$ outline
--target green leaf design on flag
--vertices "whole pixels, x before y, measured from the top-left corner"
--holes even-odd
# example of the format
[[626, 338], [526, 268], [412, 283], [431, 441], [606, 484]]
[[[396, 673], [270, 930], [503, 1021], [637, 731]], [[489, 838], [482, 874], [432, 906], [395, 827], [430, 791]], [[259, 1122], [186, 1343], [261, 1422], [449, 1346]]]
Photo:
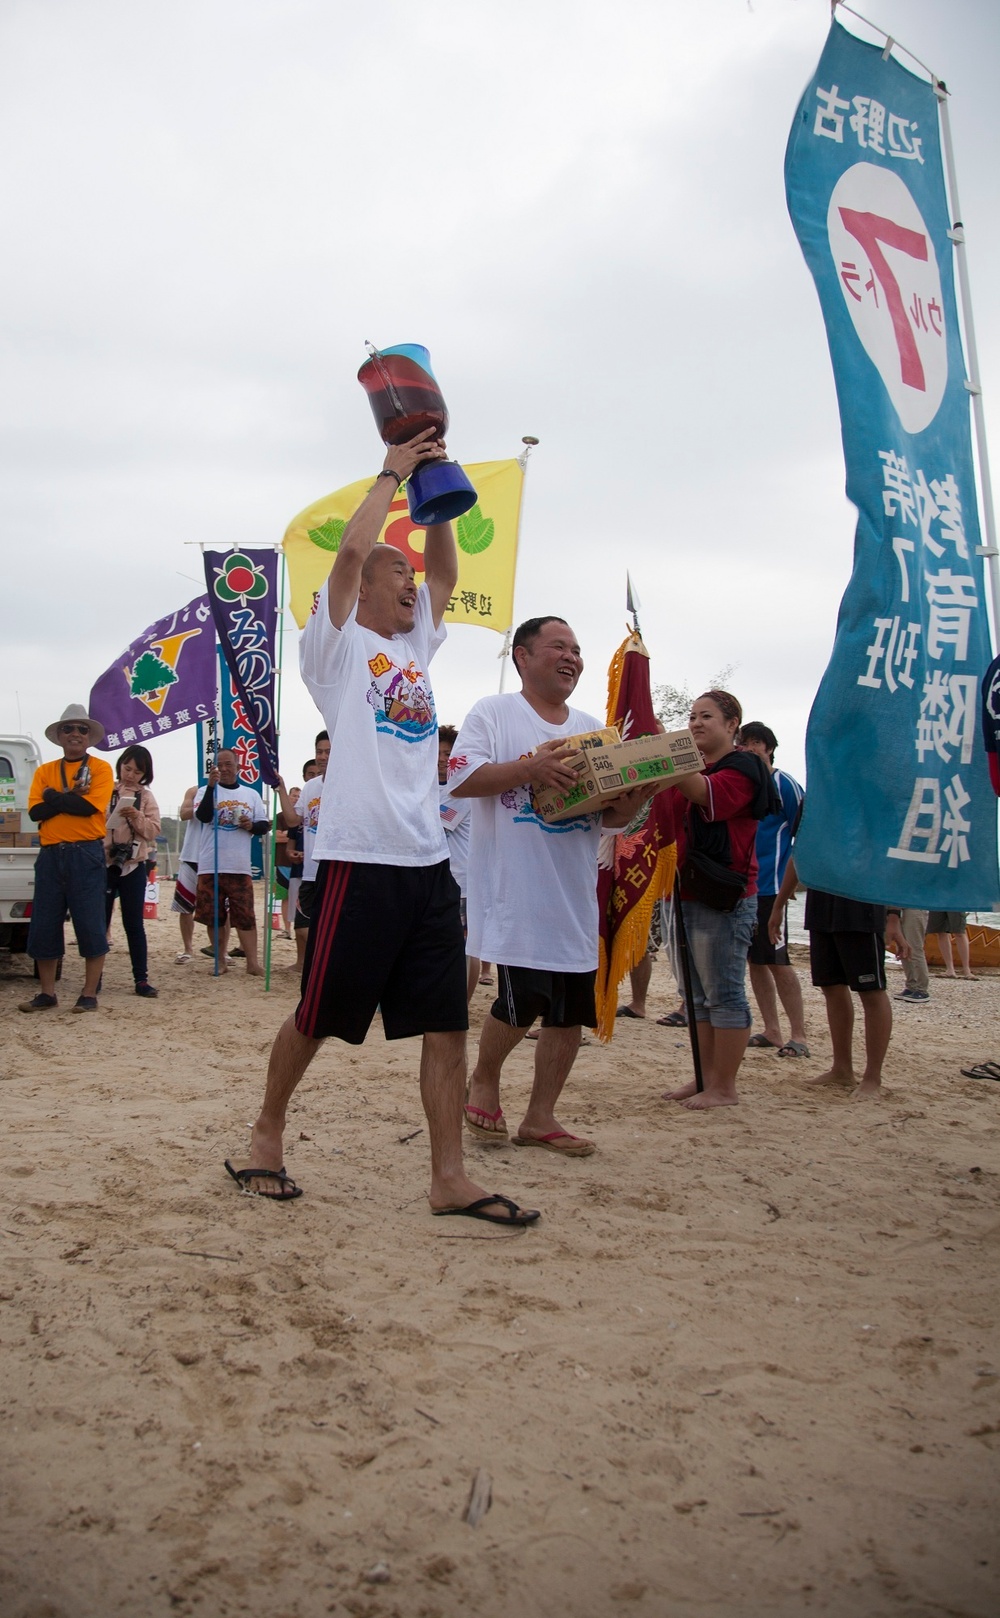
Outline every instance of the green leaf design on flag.
[[329, 519], [319, 528], [308, 530], [308, 537], [318, 547], [331, 552], [337, 552], [346, 526], [346, 520], [333, 517]]
[[490, 546], [494, 538], [495, 526], [492, 518], [484, 518], [478, 503], [458, 519], [457, 528], [458, 545], [465, 554], [474, 555], [483, 552]]
[[147, 651], [140, 656], [133, 669], [130, 684], [130, 695], [135, 696], [147, 695], [163, 689], [176, 682], [178, 677], [168, 664], [151, 652]]

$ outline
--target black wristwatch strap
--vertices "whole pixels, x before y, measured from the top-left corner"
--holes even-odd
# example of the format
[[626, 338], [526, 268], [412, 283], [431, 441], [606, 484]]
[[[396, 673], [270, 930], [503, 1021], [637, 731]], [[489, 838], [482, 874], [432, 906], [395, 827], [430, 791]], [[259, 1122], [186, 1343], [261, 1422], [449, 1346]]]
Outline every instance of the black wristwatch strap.
[[401, 486], [403, 479], [393, 469], [385, 468], [377, 475], [376, 481], [382, 478], [390, 477], [395, 480], [397, 488]]

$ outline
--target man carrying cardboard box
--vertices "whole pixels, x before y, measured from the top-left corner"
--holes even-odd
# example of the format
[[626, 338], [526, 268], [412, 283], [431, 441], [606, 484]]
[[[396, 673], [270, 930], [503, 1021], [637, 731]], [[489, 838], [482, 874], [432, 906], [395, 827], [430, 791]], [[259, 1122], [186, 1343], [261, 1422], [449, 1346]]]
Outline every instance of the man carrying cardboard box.
[[[511, 654], [522, 684], [521, 692], [488, 697], [476, 702], [463, 723], [449, 763], [449, 785], [454, 798], [473, 798], [467, 899], [469, 953], [498, 963], [498, 994], [483, 1029], [465, 1108], [465, 1128], [484, 1144], [534, 1146], [577, 1158], [595, 1151], [594, 1142], [572, 1135], [558, 1123], [554, 1110], [579, 1048], [583, 1026], [595, 1024], [594, 983], [598, 957], [597, 857], [601, 828], [618, 829], [628, 824], [657, 786], [649, 783], [617, 799], [611, 809], [546, 824], [532, 803], [532, 789], [571, 791], [578, 776], [567, 761], [575, 754], [568, 738], [602, 728], [595, 716], [568, 706], [584, 667], [575, 634], [563, 618], [551, 616], [529, 619], [516, 630]], [[543, 1023], [536, 1047], [534, 1083], [527, 1111], [516, 1133], [510, 1137], [500, 1103], [500, 1075], [504, 1061], [539, 1016]]]

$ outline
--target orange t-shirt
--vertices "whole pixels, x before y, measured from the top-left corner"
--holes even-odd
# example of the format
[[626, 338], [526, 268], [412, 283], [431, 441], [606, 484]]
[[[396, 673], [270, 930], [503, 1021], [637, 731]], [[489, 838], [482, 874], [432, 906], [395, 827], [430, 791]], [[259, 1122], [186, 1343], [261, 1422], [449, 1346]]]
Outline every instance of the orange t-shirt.
[[[114, 785], [114, 772], [107, 762], [87, 754], [86, 759], [91, 771], [91, 786], [83, 796], [96, 807], [97, 813], [85, 817], [63, 812], [37, 823], [41, 846], [47, 846], [63, 842], [88, 841], [103, 841], [106, 829], [106, 815]], [[40, 765], [34, 775], [29, 794], [28, 809], [41, 803], [46, 789], [51, 787], [60, 792], [71, 790], [75, 776], [84, 761], [69, 762], [62, 758]]]

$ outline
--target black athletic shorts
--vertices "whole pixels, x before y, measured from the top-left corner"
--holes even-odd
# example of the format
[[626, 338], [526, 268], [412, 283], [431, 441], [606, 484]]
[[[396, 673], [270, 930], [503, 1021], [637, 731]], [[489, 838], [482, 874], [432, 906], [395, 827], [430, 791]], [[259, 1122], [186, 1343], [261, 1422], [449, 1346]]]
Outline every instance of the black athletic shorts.
[[316, 891], [316, 881], [312, 879], [301, 879], [296, 900], [296, 907], [293, 926], [295, 930], [304, 930], [308, 928]]
[[886, 989], [886, 980], [884, 970], [884, 936], [873, 932], [821, 932], [811, 931], [809, 935], [812, 983], [819, 987], [844, 985], [860, 993]]
[[790, 965], [787, 945], [787, 907], [785, 913], [783, 924], [783, 941], [776, 946], [771, 944], [768, 933], [768, 926], [776, 895], [757, 894], [757, 918], [756, 929], [748, 951], [748, 960], [751, 964], [764, 965]]
[[387, 1039], [407, 1038], [426, 1033], [468, 1030], [465, 953], [459, 906], [459, 890], [446, 859], [435, 866], [414, 868], [335, 861], [320, 861], [311, 913], [302, 980], [302, 995], [294, 1017], [297, 1031], [311, 1038], [335, 1037], [352, 1044], [362, 1044], [378, 1009]]
[[509, 966], [497, 963], [498, 993], [490, 1014], [498, 1020], [516, 1028], [527, 1028], [540, 1016], [543, 1027], [595, 1027], [597, 1019], [594, 990], [596, 971], [573, 973]]

